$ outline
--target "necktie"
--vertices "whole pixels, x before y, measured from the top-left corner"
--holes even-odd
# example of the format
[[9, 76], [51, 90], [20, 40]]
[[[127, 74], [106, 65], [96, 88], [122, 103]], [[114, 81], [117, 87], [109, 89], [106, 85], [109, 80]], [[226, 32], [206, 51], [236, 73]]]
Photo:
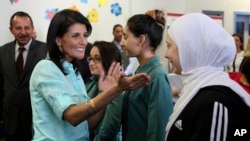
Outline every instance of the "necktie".
[[20, 77], [23, 71], [23, 66], [24, 62], [23, 57], [23, 51], [26, 49], [23, 47], [19, 47], [18, 52], [19, 50], [18, 58], [17, 56], [16, 63], [16, 68], [18, 76], [19, 80], [20, 78]]

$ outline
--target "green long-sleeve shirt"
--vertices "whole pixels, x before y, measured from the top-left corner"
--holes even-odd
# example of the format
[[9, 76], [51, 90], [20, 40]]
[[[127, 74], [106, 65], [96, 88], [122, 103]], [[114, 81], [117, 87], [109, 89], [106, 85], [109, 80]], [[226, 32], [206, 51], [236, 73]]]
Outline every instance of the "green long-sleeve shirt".
[[[111, 102], [111, 103], [107, 105], [106, 109], [105, 114], [102, 120], [99, 124], [97, 129], [95, 130], [94, 141], [116, 141], [117, 135], [120, 130], [121, 124], [121, 114], [122, 104], [123, 94], [121, 94], [116, 98]], [[98, 87], [98, 77], [92, 76], [89, 81], [86, 85], [87, 92], [90, 97], [92, 98], [98, 95], [99, 90]]]
[[173, 107], [171, 92], [171, 88], [168, 80], [166, 72], [162, 65], [161, 65], [159, 57], [153, 57], [147, 62], [143, 65], [137, 69], [136, 73], [142, 73], [142, 72], [146, 73], [151, 76], [151, 81], [148, 86], [141, 88], [137, 90], [125, 93], [129, 95], [127, 109], [127, 126], [126, 141], [164, 141], [165, 137], [165, 130], [170, 114], [172, 113]]

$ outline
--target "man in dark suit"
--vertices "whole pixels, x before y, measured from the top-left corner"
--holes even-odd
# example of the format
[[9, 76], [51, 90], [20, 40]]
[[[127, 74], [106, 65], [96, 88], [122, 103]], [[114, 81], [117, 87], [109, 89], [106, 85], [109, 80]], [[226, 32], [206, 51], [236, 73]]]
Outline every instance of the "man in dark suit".
[[[30, 141], [33, 135], [32, 124], [32, 113], [30, 97], [29, 86], [29, 82], [31, 74], [37, 62], [46, 57], [46, 50], [45, 43], [39, 41], [32, 38], [32, 36], [34, 29], [33, 22], [30, 16], [24, 12], [20, 11], [13, 14], [10, 19], [10, 26], [9, 28], [15, 39], [14, 41], [7, 43], [0, 48], [0, 99], [0, 103], [3, 104], [3, 108], [0, 112], [0, 117], [4, 118], [3, 119], [4, 129], [4, 136], [6, 141], [15, 141], [19, 140], [26, 141]], [[19, 76], [18, 71], [16, 64], [19, 54], [22, 56], [22, 70]], [[20, 47], [24, 47], [24, 51], [19, 50]]]

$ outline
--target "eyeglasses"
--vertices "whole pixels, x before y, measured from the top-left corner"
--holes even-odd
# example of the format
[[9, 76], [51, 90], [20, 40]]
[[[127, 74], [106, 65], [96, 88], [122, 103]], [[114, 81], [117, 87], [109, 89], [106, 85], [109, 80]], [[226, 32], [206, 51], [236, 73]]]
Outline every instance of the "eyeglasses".
[[101, 59], [100, 57], [89, 57], [91, 56], [87, 57], [87, 61], [89, 64], [92, 60], [94, 63], [98, 63], [102, 60]]

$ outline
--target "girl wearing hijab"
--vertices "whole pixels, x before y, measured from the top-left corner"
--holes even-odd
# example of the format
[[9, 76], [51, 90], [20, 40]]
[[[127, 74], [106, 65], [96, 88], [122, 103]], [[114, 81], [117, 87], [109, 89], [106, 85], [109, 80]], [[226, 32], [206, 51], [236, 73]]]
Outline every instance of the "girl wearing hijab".
[[184, 87], [183, 88], [180, 94], [180, 98], [176, 102], [173, 113], [170, 117], [166, 130], [166, 137], [167, 141], [212, 141], [217, 140], [221, 141], [238, 140], [249, 140], [249, 133], [244, 135], [244, 137], [237, 135], [237, 129], [245, 129], [250, 132], [250, 97], [242, 87], [232, 80], [229, 77], [227, 73], [223, 71], [223, 67], [232, 61], [236, 52], [234, 40], [231, 35], [226, 32], [225, 29], [208, 16], [200, 13], [190, 13], [179, 18], [174, 21], [168, 30], [167, 39], [167, 43], [168, 49], [165, 55], [176, 69], [176, 73], [181, 74]]

